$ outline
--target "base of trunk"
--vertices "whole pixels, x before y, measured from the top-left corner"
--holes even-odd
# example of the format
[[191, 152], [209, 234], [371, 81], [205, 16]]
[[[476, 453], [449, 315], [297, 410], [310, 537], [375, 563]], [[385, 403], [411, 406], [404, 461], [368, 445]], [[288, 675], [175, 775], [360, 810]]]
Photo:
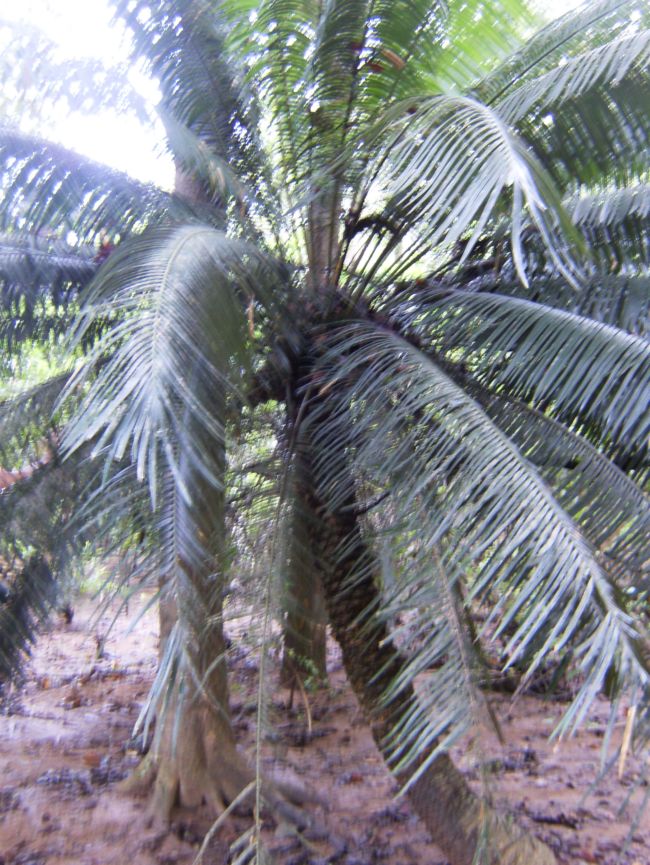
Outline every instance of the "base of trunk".
[[[162, 732], [156, 736], [152, 748], [132, 774], [120, 786], [122, 793], [133, 795], [151, 795], [150, 812], [152, 819], [161, 826], [169, 827], [175, 807], [195, 809], [205, 804], [214, 820], [255, 780], [255, 772], [236, 747], [229, 723], [205, 705], [188, 701], [180, 709], [180, 716], [172, 710], [167, 712]], [[261, 779], [263, 803], [278, 819], [302, 829], [309, 825], [310, 817], [299, 807], [308, 802], [321, 802], [314, 793], [297, 781], [265, 777]], [[251, 792], [241, 803], [243, 808], [253, 808], [255, 794]]]
[[538, 865], [556, 865], [556, 857], [547, 845], [517, 825], [512, 817], [498, 813], [472, 792], [461, 774], [447, 755], [442, 755], [434, 760], [421, 777], [409, 788], [408, 796], [410, 803], [426, 825], [435, 841], [441, 845], [453, 865]]
[[128, 793], [143, 794], [152, 790], [151, 814], [158, 823], [169, 824], [174, 806], [193, 808], [206, 804], [214, 815], [218, 816], [254, 778], [254, 773], [236, 748], [227, 719], [222, 719], [201, 700], [184, 700], [181, 706], [169, 707], [163, 721], [163, 729], [156, 734], [152, 748], [132, 775], [122, 785], [122, 790]]

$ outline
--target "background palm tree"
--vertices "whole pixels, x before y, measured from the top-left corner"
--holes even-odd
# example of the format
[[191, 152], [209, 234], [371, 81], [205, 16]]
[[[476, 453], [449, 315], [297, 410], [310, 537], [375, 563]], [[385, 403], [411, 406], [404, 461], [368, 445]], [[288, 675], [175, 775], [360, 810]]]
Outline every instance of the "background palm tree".
[[[594, 2], [539, 30], [525, 3], [509, 0], [450, 2], [229, 0], [185, 2], [115, 3], [162, 88], [161, 112], [178, 171], [174, 195], [147, 187], [10, 128], [0, 132], [4, 224], [9, 240], [3, 255], [5, 333], [35, 296], [42, 301], [34, 326], [46, 335], [53, 294], [25, 270], [25, 234], [76, 232], [79, 249], [106, 231], [121, 238], [80, 298], [71, 357], [84, 365], [1, 406], [17, 433], [2, 442], [14, 462], [31, 456], [56, 403], [53, 457], [29, 480], [32, 491], [52, 469], [83, 478], [82, 515], [72, 524], [61, 508], [46, 525], [67, 553], [80, 538], [108, 545], [136, 539], [137, 574], [162, 578], [163, 598], [174, 605], [151, 705], [159, 713], [158, 742], [136, 780], [156, 780], [156, 809], [166, 816], [178, 795], [189, 805], [205, 797], [219, 809], [246, 788], [254, 774], [237, 753], [228, 718], [222, 618], [224, 588], [233, 563], [226, 525], [243, 489], [259, 538], [270, 536], [263, 608], [272, 609], [279, 575], [291, 585], [320, 584], [348, 675], [386, 759], [450, 861], [469, 864], [485, 842], [493, 862], [553, 862], [551, 851], [482, 806], [445, 754], [450, 744], [484, 715], [480, 685], [486, 674], [481, 646], [503, 639], [503, 662], [531, 673], [550, 658], [569, 658], [581, 682], [561, 729], [577, 726], [601, 689], [640, 701], [648, 682], [643, 608], [648, 552], [648, 247], [648, 3]], [[45, 540], [13, 535], [2, 551], [27, 586], [33, 556], [60, 570]], [[74, 270], [63, 272], [67, 311], [92, 266], [77, 249]], [[272, 444], [252, 468], [238, 456], [266, 436]], [[258, 784], [256, 791], [278, 809], [289, 807], [271, 785]], [[60, 268], [59, 250], [46, 249], [37, 263]], [[480, 606], [488, 624], [474, 634], [469, 613]], [[14, 490], [0, 501], [5, 514], [20, 493]], [[265, 483], [272, 466], [281, 466], [278, 483]], [[14, 662], [13, 641], [6, 641], [5, 663]], [[179, 716], [186, 732], [175, 744]]]

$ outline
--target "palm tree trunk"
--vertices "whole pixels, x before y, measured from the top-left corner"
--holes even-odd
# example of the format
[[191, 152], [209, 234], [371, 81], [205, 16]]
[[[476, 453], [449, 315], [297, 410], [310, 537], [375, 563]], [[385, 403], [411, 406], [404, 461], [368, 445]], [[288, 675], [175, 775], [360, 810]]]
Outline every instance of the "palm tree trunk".
[[[192, 808], [206, 803], [214, 814], [220, 814], [228, 804], [234, 800], [254, 776], [252, 770], [237, 750], [230, 717], [226, 667], [224, 657], [225, 647], [221, 620], [208, 626], [212, 632], [202, 646], [205, 662], [202, 666], [206, 670], [211, 659], [221, 658], [207, 675], [208, 682], [200, 689], [185, 671], [176, 688], [165, 713], [160, 720], [161, 728], [157, 733], [155, 746], [152, 750], [153, 772], [155, 779], [152, 806], [153, 816], [163, 822], [168, 822], [175, 804]], [[161, 605], [161, 649], [176, 620], [175, 603], [162, 600]]]
[[[158, 708], [157, 729], [151, 751], [129, 785], [131, 791], [153, 784], [152, 816], [162, 822], [168, 822], [175, 804], [196, 807], [205, 801], [218, 815], [255, 776], [237, 750], [230, 717], [223, 623], [223, 573], [226, 560], [225, 489], [198, 470], [189, 454], [181, 454], [179, 469], [190, 498], [183, 494], [175, 482], [166, 492], [167, 523], [172, 527], [175, 561], [170, 564], [170, 573], [161, 576], [160, 633], [160, 657], [177, 621], [183, 645], [176, 659], [176, 673], [166, 704]], [[195, 421], [188, 417], [186, 426], [197, 425], [187, 436], [206, 437], [205, 446], [213, 449], [213, 464], [220, 472], [225, 471], [225, 445], [209, 439]], [[225, 399], [215, 387], [210, 395], [213, 401]]]
[[[206, 803], [214, 814], [220, 814], [254, 778], [253, 770], [237, 749], [230, 716], [224, 639], [220, 609], [220, 591], [206, 573], [202, 577], [195, 572], [192, 581], [193, 591], [203, 595], [203, 602], [198, 605], [196, 596], [191, 602], [191, 620], [200, 618], [197, 610], [210, 608], [210, 614], [194, 641], [193, 660], [195, 677], [183, 668], [163, 712], [159, 710], [156, 733], [151, 749], [134, 773], [123, 785], [123, 791], [130, 793], [145, 793], [152, 789], [151, 814], [160, 824], [169, 824], [175, 805], [193, 808]], [[186, 619], [190, 617], [189, 609], [182, 609], [183, 593], [178, 597], [162, 579], [161, 598], [159, 606], [160, 636], [159, 659], [163, 658], [166, 644], [180, 615]]]
[[[327, 678], [326, 659], [326, 635], [327, 617], [322, 583], [312, 553], [307, 515], [301, 507], [298, 498], [294, 495], [292, 513], [288, 570], [284, 592], [283, 606], [286, 616], [283, 632], [283, 660], [280, 679], [286, 686], [294, 687], [308, 679], [324, 682]], [[293, 470], [298, 474], [300, 470], [299, 460]]]
[[[411, 686], [388, 701], [385, 696], [389, 685], [403, 668], [404, 662], [391, 640], [385, 623], [375, 615], [380, 603], [378, 575], [373, 557], [363, 539], [355, 506], [354, 485], [345, 464], [343, 447], [340, 460], [334, 472], [339, 493], [342, 480], [348, 485], [345, 494], [337, 496], [337, 510], [330, 509], [319, 493], [311, 466], [305, 465], [303, 499], [314, 515], [315, 532], [312, 542], [318, 554], [315, 558], [322, 563], [322, 577], [331, 627], [341, 649], [348, 678], [370, 724], [375, 741], [385, 760], [389, 756], [387, 736], [417, 697]], [[433, 838], [454, 865], [471, 865], [477, 861], [498, 865], [555, 865], [555, 856], [546, 845], [516, 825], [509, 817], [499, 815], [472, 791], [447, 754], [434, 759], [408, 791], [409, 800], [429, 830]], [[411, 774], [397, 773], [398, 783], [404, 784]], [[422, 754], [419, 765], [426, 760], [428, 754]], [[417, 764], [409, 769], [412, 774], [418, 768]]]
[[292, 579], [286, 589], [285, 600], [286, 619], [284, 624], [281, 681], [288, 687], [295, 687], [298, 678], [302, 684], [307, 680], [324, 683], [327, 678], [326, 651], [326, 632], [327, 618], [324, 595], [320, 579], [317, 572], [292, 575]]

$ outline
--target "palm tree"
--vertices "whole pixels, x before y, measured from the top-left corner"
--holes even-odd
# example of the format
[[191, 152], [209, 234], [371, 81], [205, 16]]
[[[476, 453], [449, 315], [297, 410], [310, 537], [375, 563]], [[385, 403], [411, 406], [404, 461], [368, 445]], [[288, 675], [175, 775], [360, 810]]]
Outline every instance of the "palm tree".
[[[524, 682], [548, 659], [565, 659], [580, 672], [580, 686], [561, 728], [578, 726], [598, 691], [644, 699], [648, 678], [642, 599], [648, 560], [648, 260], [648, 3], [592, 2], [543, 28], [521, 0], [327, 0], [259, 0], [117, 2], [115, 6], [162, 88], [161, 112], [177, 168], [176, 192], [166, 195], [10, 128], [0, 133], [4, 223], [11, 235], [73, 229], [81, 242], [93, 242], [101, 230], [120, 233], [120, 242], [82, 293], [71, 355], [85, 362], [59, 384], [54, 446], [87, 481], [83, 512], [87, 538], [133, 539], [134, 514], [145, 527], [138, 540], [138, 573], [157, 574], [171, 614], [152, 703], [159, 713], [158, 742], [136, 779], [156, 782], [156, 808], [165, 816], [178, 796], [189, 805], [205, 798], [219, 809], [249, 788], [253, 775], [236, 750], [229, 722], [222, 619], [224, 589], [233, 563], [226, 525], [244, 484], [256, 502], [246, 513], [269, 543], [264, 610], [272, 608], [278, 573], [306, 599], [319, 583], [349, 677], [386, 761], [452, 863], [470, 863], [485, 846], [491, 862], [554, 862], [552, 852], [480, 802], [446, 755], [451, 743], [483, 717], [484, 647], [502, 646], [502, 663], [522, 669]], [[274, 445], [263, 465], [245, 465], [236, 455], [265, 436], [270, 415]], [[2, 406], [3, 417], [29, 417], [32, 442], [51, 412], [23, 412], [20, 397]], [[28, 577], [27, 553], [47, 555], [46, 542], [11, 549]], [[288, 807], [276, 789], [263, 782], [256, 792], [278, 810]], [[14, 297], [31, 297], [34, 283], [13, 269]], [[479, 607], [488, 623], [476, 634], [470, 614]], [[49, 382], [30, 394], [32, 408], [54, 386]]]

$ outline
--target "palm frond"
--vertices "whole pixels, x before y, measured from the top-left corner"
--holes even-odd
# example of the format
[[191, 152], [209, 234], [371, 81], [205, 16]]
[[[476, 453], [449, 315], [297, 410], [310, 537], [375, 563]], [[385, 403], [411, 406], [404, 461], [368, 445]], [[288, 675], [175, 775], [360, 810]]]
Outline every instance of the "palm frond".
[[68, 372], [55, 376], [38, 385], [0, 403], [0, 426], [2, 430], [0, 441], [0, 465], [5, 469], [17, 469], [43, 456], [39, 451], [54, 431], [55, 408], [69, 379]]
[[581, 186], [623, 185], [645, 179], [648, 169], [647, 149], [645, 145], [650, 134], [649, 120], [650, 106], [647, 70], [642, 70], [632, 67], [623, 81], [608, 87], [598, 86], [583, 93], [578, 99], [565, 102], [555, 111], [540, 117], [533, 115], [524, 118], [519, 124], [520, 133], [545, 166], [558, 187], [571, 193]]
[[37, 234], [44, 231], [59, 239], [65, 239], [67, 233], [73, 230], [78, 237], [92, 243], [102, 229], [112, 235], [126, 232], [143, 224], [144, 219], [159, 217], [172, 211], [186, 213], [181, 204], [156, 187], [141, 183], [120, 172], [83, 157], [63, 147], [5, 126], [0, 128], [0, 225], [4, 231], [17, 229], [23, 233]]
[[[78, 488], [74, 474], [63, 471], [56, 456], [52, 456], [34, 468], [27, 475], [1, 491], [0, 498], [3, 516], [0, 540], [0, 554], [5, 572], [13, 572], [27, 561], [28, 557], [35, 554], [46, 557], [51, 569], [61, 575], [63, 570], [55, 566], [68, 556], [67, 551], [72, 538], [64, 528], [67, 519], [70, 515]], [[57, 499], [57, 486], [61, 487]]]
[[433, 97], [399, 105], [388, 112], [382, 124], [391, 130], [392, 137], [377, 155], [378, 165], [371, 169], [378, 186], [386, 190], [383, 214], [395, 227], [389, 243], [403, 240], [408, 231], [413, 239], [409, 245], [402, 243], [399, 255], [388, 261], [380, 254], [377, 261], [375, 247], [371, 257], [354, 262], [354, 271], [366, 271], [365, 280], [374, 277], [380, 267], [383, 279], [396, 279], [440, 244], [450, 251], [461, 238], [464, 244], [462, 262], [470, 255], [499, 206], [509, 208], [513, 254], [519, 276], [526, 283], [521, 245], [521, 231], [525, 208], [544, 240], [557, 268], [572, 280], [580, 241], [541, 165], [533, 159], [522, 143], [490, 108], [465, 97]]
[[[580, 295], [565, 305], [562, 300], [567, 294], [566, 286], [550, 285], [545, 301], [552, 305], [563, 306], [579, 314], [610, 325], [638, 336], [647, 336], [650, 329], [650, 277], [646, 275], [637, 277], [620, 274], [602, 274], [596, 273], [587, 280]], [[558, 298], [555, 305], [554, 295]]]
[[[43, 559], [32, 557], [26, 562], [17, 575], [13, 576], [11, 587], [5, 599], [0, 601], [0, 682], [16, 677], [20, 671], [25, 655], [29, 654], [30, 649], [35, 640], [39, 625], [46, 621], [54, 602], [55, 593], [51, 573], [47, 564]], [[4, 579], [6, 575], [0, 567], [0, 577]]]
[[[578, 641], [575, 650], [584, 680], [563, 724], [578, 724], [612, 667], [635, 683], [647, 684], [648, 676], [640, 650], [640, 639], [613, 583], [590, 547], [534, 468], [466, 393], [432, 360], [393, 333], [370, 325], [355, 323], [335, 330], [324, 358], [322, 385], [328, 392], [328, 423], [311, 435], [318, 444], [318, 459], [327, 462], [352, 420], [353, 440], [349, 455], [359, 470], [390, 490], [397, 525], [432, 554], [440, 546], [442, 568], [463, 572], [469, 596], [489, 605], [498, 632], [515, 623], [505, 651], [510, 662], [525, 658], [529, 674], [550, 652], [559, 653]], [[339, 494], [335, 487], [328, 492], [334, 508]], [[417, 590], [405, 572], [405, 584]]]
[[572, 55], [587, 47], [593, 47], [620, 37], [632, 26], [646, 23], [649, 17], [646, 2], [638, 3], [628, 0], [589, 0], [576, 10], [572, 10], [547, 24], [529, 39], [493, 72], [486, 76], [477, 87], [477, 96], [490, 104], [507, 96], [512, 88], [518, 86], [530, 77], [538, 77], [552, 67], [556, 67], [563, 53]]
[[310, 53], [305, 70], [305, 81], [311, 85], [319, 103], [319, 122], [325, 129], [340, 128], [350, 109], [350, 94], [359, 65], [359, 46], [363, 46], [366, 37], [367, 19], [367, 3], [362, 0], [328, 0], [323, 6], [319, 16], [314, 22], [314, 30]]
[[631, 186], [622, 189], [606, 190], [576, 197], [570, 205], [572, 216], [576, 223], [587, 228], [616, 225], [632, 215], [645, 220], [650, 214], [650, 186], [644, 184]]
[[[632, 185], [626, 188], [597, 189], [565, 200], [564, 207], [587, 243], [591, 261], [582, 271], [579, 286], [569, 285], [557, 271], [540, 234], [529, 221], [522, 227], [522, 246], [526, 272], [529, 276], [529, 286], [519, 280], [511, 247], [504, 241], [508, 227], [503, 220], [496, 222], [492, 233], [482, 237], [475, 254], [459, 265], [466, 240], [461, 241], [448, 262], [436, 271], [436, 277], [445, 283], [461, 289], [520, 297], [600, 321], [637, 335], [643, 335], [648, 331], [650, 310], [647, 269], [647, 198], [645, 185]], [[408, 286], [398, 285], [388, 288], [387, 294], [408, 290]]]
[[[510, 251], [497, 234], [486, 256], [471, 258], [461, 267], [449, 270], [444, 279], [444, 284], [463, 290], [517, 297], [604, 323], [637, 336], [645, 336], [650, 326], [650, 301], [649, 278], [641, 267], [641, 275], [636, 275], [636, 251], [630, 250], [630, 261], [622, 266], [621, 272], [604, 271], [597, 267], [591, 267], [582, 274], [580, 285], [577, 289], [563, 280], [549, 261], [540, 239], [531, 232], [526, 232], [523, 244], [526, 268], [530, 276], [529, 285], [522, 284], [518, 277]], [[612, 244], [616, 244], [616, 256], [620, 252], [629, 235], [627, 228], [619, 234], [615, 225], [610, 235]], [[397, 294], [413, 288], [412, 284], [406, 288], [397, 286]], [[604, 249], [597, 251], [607, 255], [607, 249], [603, 243]], [[592, 232], [587, 228], [584, 233], [588, 236]]]
[[13, 234], [0, 235], [0, 342], [7, 352], [12, 352], [16, 346], [28, 340], [33, 341], [50, 342], [61, 336], [70, 325], [79, 293], [90, 280], [97, 267], [94, 261], [94, 251], [72, 249], [62, 244], [38, 242], [31, 238]]
[[[95, 452], [90, 462], [96, 468], [92, 488], [86, 491], [84, 507], [74, 516], [73, 527], [81, 531], [106, 555], [118, 550], [130, 566], [121, 582], [130, 584], [129, 592], [145, 584], [158, 583], [179, 615], [140, 721], [148, 724], [154, 714], [158, 717], [157, 733], [159, 737], [179, 694], [205, 697], [218, 713], [228, 709], [217, 702], [218, 688], [214, 687], [215, 677], [224, 676], [224, 649], [221, 639], [223, 598], [226, 586], [225, 571], [227, 552], [225, 526], [225, 441], [199, 419], [198, 424], [191, 399], [178, 408], [183, 418], [173, 442], [175, 464], [150, 462], [145, 467], [145, 478], [139, 477], [139, 465], [128, 456], [117, 464], [114, 458], [114, 443], [109, 440], [105, 451], [98, 452], [97, 442], [90, 442]], [[210, 378], [190, 375], [187, 384], [195, 401], [210, 406], [215, 418], [225, 423], [225, 387]], [[153, 500], [149, 491], [155, 487], [160, 492]], [[194, 458], [197, 451], [203, 455], [201, 464]], [[122, 587], [117, 582], [114, 592]]]
[[584, 317], [515, 297], [454, 289], [436, 288], [420, 296], [417, 312], [405, 312], [428, 345], [457, 362], [462, 359], [478, 379], [492, 388], [507, 388], [510, 395], [523, 397], [574, 423], [591, 420], [601, 427], [599, 439], [611, 449], [633, 449], [646, 443], [650, 421], [647, 396], [650, 385], [650, 352], [646, 340]]
[[433, 74], [440, 52], [440, 44], [448, 26], [450, 10], [448, 3], [419, 0], [401, 5], [385, 0], [376, 0], [372, 6], [372, 15], [367, 17], [362, 41], [351, 46], [360, 58], [356, 73], [356, 91], [351, 116], [353, 126], [368, 119], [375, 119], [391, 102], [426, 92], [429, 77]]
[[[398, 524], [392, 529], [398, 540], [393, 545], [396, 555], [403, 554], [403, 568], [408, 568], [408, 578], [398, 577], [394, 594], [388, 598], [382, 615], [405, 623], [392, 630], [396, 641], [405, 648], [407, 662], [385, 697], [389, 700], [414, 682], [419, 681], [418, 698], [391, 731], [390, 741], [391, 761], [396, 771], [407, 770], [426, 749], [431, 753], [430, 759], [447, 750], [462, 736], [471, 730], [484, 728], [489, 725], [490, 711], [480, 686], [486, 677], [485, 665], [467, 627], [468, 616], [462, 599], [462, 574], [452, 571], [438, 548], [423, 544], [406, 532], [400, 535]], [[416, 782], [419, 772], [410, 777], [409, 784]]]
[[545, 28], [527, 44], [520, 57], [516, 56], [491, 78], [486, 79], [478, 88], [477, 94], [493, 107], [502, 106], [507, 122], [516, 122], [519, 131], [543, 163], [559, 189], [575, 191], [577, 184], [602, 185], [643, 177], [648, 168], [644, 142], [648, 137], [647, 64], [647, 28], [650, 23], [650, 7], [643, 5], [606, 1], [587, 4], [576, 13], [572, 12]]
[[[210, 455], [187, 439], [185, 432], [187, 411], [220, 442], [224, 436], [224, 419], [213, 415], [210, 403], [202, 404], [195, 394], [225, 387], [231, 393], [237, 388], [246, 354], [245, 301], [261, 295], [279, 279], [276, 268], [254, 248], [207, 226], [194, 225], [150, 230], [119, 247], [102, 270], [84, 306], [75, 337], [78, 343], [99, 320], [110, 322], [75, 381], [90, 380], [89, 386], [73, 424], [65, 432], [64, 442], [68, 451], [99, 434], [98, 450], [110, 441], [108, 459], [120, 459], [129, 450], [140, 477], [149, 477], [154, 501], [159, 460], [178, 471], [179, 446], [189, 447], [193, 458], [210, 476]], [[99, 364], [97, 378], [92, 379]]]
[[57, 600], [73, 579], [75, 562], [78, 558], [84, 539], [72, 529], [70, 519], [88, 476], [83, 454], [65, 467], [52, 450], [39, 464], [34, 465], [13, 484], [0, 490], [0, 579], [8, 589], [8, 597], [0, 606], [0, 678], [15, 676], [37, 635], [39, 628], [47, 619]]
[[620, 564], [627, 570], [632, 586], [642, 578], [644, 570], [650, 567], [650, 500], [629, 477], [586, 440], [552, 419], [522, 403], [502, 395], [496, 395], [472, 384], [466, 378], [460, 383], [479, 403], [494, 422], [514, 443], [522, 454], [533, 463], [551, 488], [559, 503], [579, 526], [594, 548], [605, 553], [613, 563]]
[[650, 188], [645, 184], [632, 184], [627, 187], [593, 191], [589, 194], [578, 195], [566, 205], [575, 224], [579, 226], [595, 255], [611, 271], [626, 273], [647, 269], [650, 264], [648, 221], [650, 214]]
[[564, 102], [571, 100], [576, 101], [587, 91], [592, 90], [596, 85], [609, 88], [618, 86], [633, 69], [643, 70], [647, 65], [650, 54], [650, 31], [644, 30], [629, 36], [625, 35], [609, 43], [573, 57], [538, 78], [526, 81], [514, 90], [510, 90], [506, 97], [496, 102], [495, 107], [508, 124], [515, 125], [534, 110], [556, 112]]
[[[93, 260], [95, 254], [94, 250], [74, 249], [61, 244], [40, 242], [29, 235], [0, 234], [0, 278], [4, 284], [20, 283], [24, 285], [33, 284], [40, 286], [65, 282], [83, 285], [89, 281], [97, 268]], [[56, 296], [53, 291], [53, 301], [57, 303]]]

